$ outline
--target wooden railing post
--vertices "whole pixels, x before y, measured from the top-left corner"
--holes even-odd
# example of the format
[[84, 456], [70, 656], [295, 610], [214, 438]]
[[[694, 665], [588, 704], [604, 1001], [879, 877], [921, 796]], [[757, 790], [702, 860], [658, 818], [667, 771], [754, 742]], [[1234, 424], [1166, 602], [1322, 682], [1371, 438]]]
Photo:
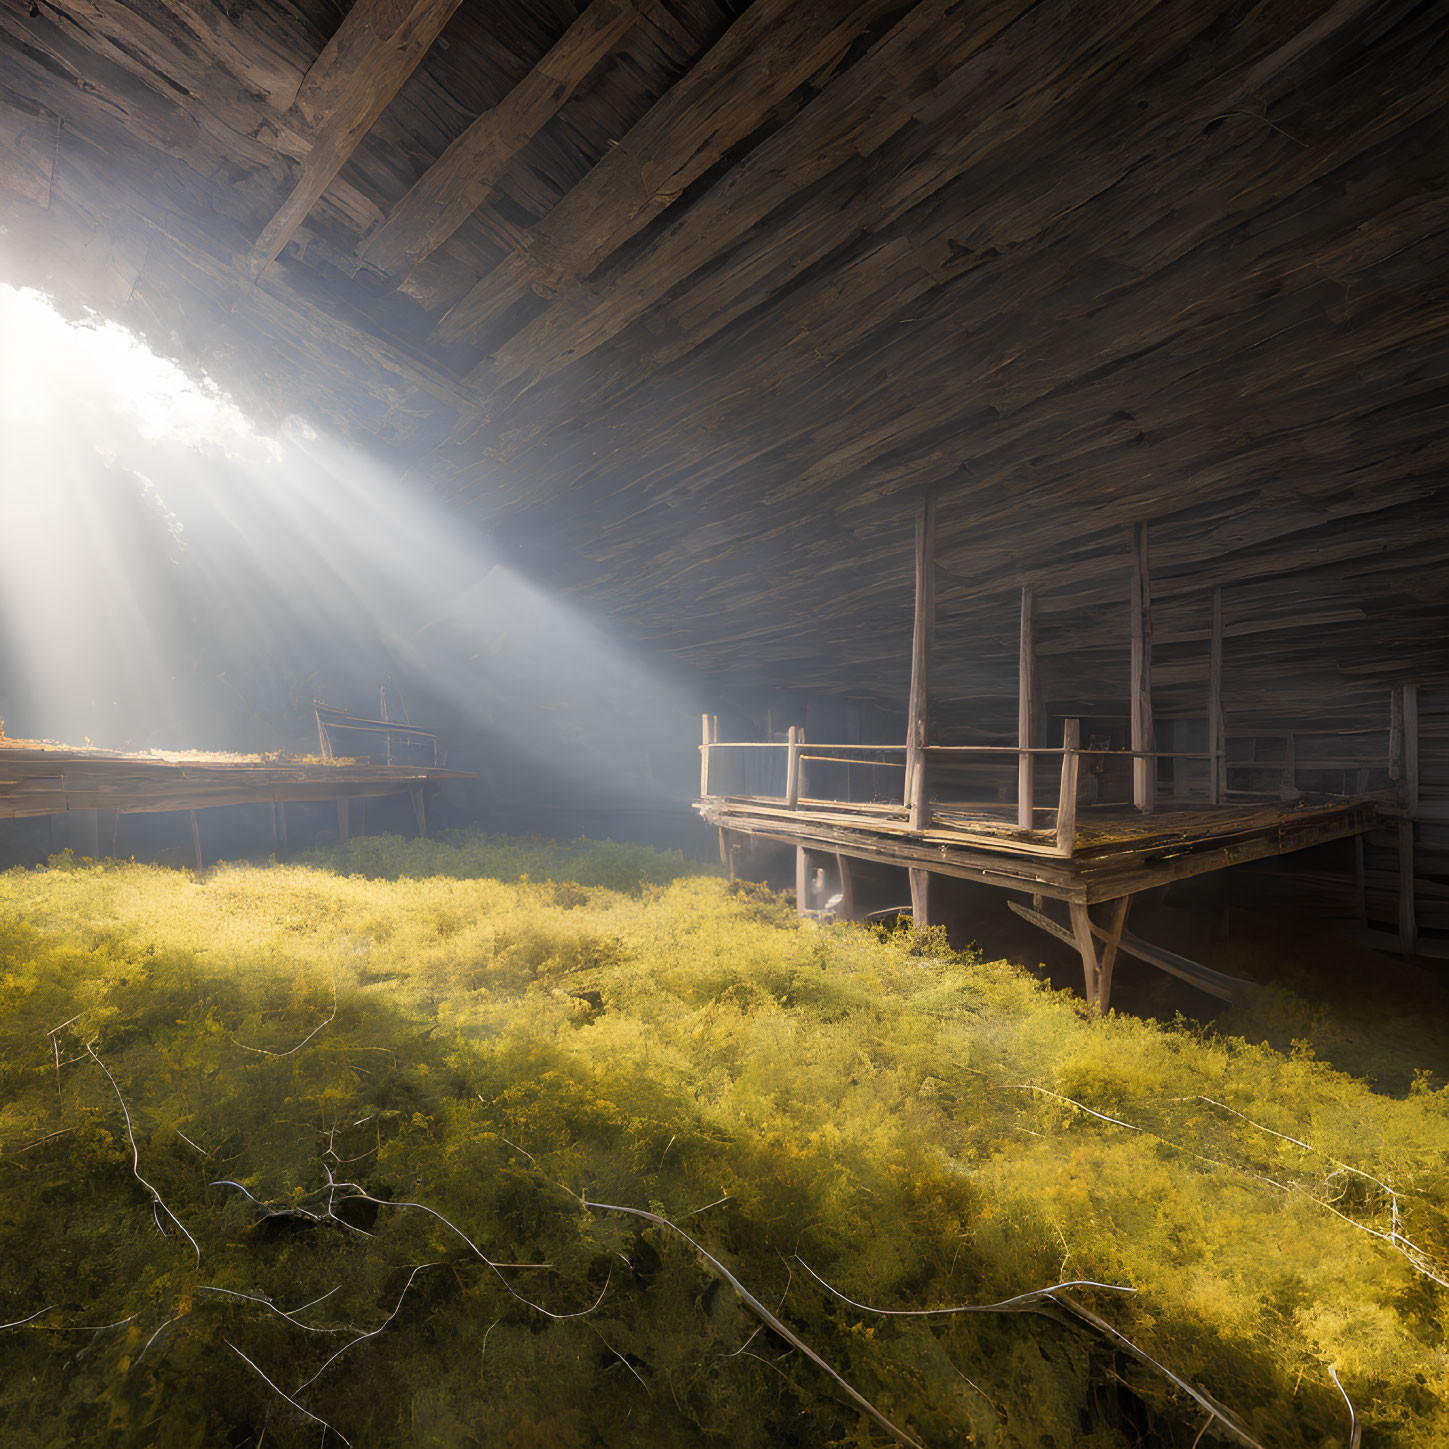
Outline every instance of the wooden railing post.
[[702, 716], [702, 736], [700, 750], [700, 798], [708, 798], [709, 792], [711, 730], [711, 716], [705, 712]]
[[1209, 767], [1210, 771], [1209, 798], [1212, 804], [1223, 804], [1226, 798], [1226, 771], [1225, 718], [1223, 708], [1223, 635], [1222, 594], [1220, 586], [1213, 591], [1209, 675], [1208, 730]]
[[1151, 757], [1155, 744], [1151, 692], [1151, 595], [1148, 553], [1148, 532], [1146, 523], [1135, 525], [1131, 601], [1131, 745], [1133, 752], [1133, 801], [1138, 810], [1149, 813], [1155, 808], [1157, 760]]
[[788, 743], [786, 789], [786, 805], [793, 810], [799, 806], [801, 754], [804, 741], [804, 729], [799, 726], [790, 726], [788, 733]]
[[1062, 763], [1056, 823], [1056, 846], [1061, 853], [1069, 855], [1074, 850], [1076, 830], [1076, 811], [1080, 758], [1080, 720], [1072, 718], [1065, 721]]
[[935, 498], [929, 494], [923, 499], [916, 523], [915, 544], [915, 583], [910, 690], [908, 702], [906, 771], [903, 803], [909, 811], [910, 829], [918, 831], [925, 829], [927, 817], [926, 761], [929, 664], [934, 631], [935, 601], [935, 567], [934, 554]]
[[1018, 711], [1018, 747], [1023, 752], [1018, 755], [1018, 827], [1024, 830], [1032, 830], [1035, 780], [1034, 756], [1027, 752], [1035, 745], [1033, 726], [1036, 709], [1037, 682], [1036, 677], [1034, 598], [1032, 588], [1028, 585], [1022, 588], [1019, 644]]

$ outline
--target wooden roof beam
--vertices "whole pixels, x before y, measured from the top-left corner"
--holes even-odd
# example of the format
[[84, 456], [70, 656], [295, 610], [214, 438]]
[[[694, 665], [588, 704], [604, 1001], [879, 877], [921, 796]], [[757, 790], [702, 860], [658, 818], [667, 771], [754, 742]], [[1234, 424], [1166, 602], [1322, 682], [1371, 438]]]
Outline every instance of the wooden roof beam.
[[830, 172], [861, 155], [869, 155], [912, 121], [915, 112], [947, 75], [986, 48], [1029, 6], [1030, 0], [1002, 0], [963, 16], [954, 0], [922, 0], [868, 54], [821, 89], [798, 114], [757, 147], [642, 252], [598, 286], [581, 283], [517, 333], [469, 375], [483, 393], [530, 384], [550, 376], [612, 339], [685, 278], [736, 244], [773, 211]]
[[562, 200], [531, 229], [529, 249], [509, 257], [471, 289], [434, 329], [432, 340], [443, 343], [466, 341], [488, 330], [531, 288], [553, 296], [586, 274], [673, 202], [680, 193], [758, 126], [774, 107], [818, 71], [838, 60], [858, 36], [901, 4], [897, 0], [755, 0], [704, 58], [673, 86]]
[[278, 255], [440, 33], [461, 0], [358, 0], [304, 78], [294, 108], [314, 129], [312, 145], [291, 193], [258, 237], [249, 262], [256, 276]]
[[359, 249], [360, 261], [392, 278], [408, 272], [447, 240], [489, 194], [511, 159], [554, 117], [603, 58], [656, 0], [594, 0], [521, 82], [498, 105], [475, 120], [409, 190], [378, 229]]

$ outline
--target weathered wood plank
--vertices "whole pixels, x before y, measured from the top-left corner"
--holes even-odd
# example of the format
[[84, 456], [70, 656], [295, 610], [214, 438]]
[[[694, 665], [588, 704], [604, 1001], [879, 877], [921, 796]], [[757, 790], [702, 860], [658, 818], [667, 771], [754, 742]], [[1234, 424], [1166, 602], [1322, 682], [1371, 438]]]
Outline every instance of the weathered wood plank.
[[449, 344], [485, 333], [533, 286], [555, 294], [585, 274], [673, 202], [687, 186], [754, 130], [768, 113], [814, 73], [841, 56], [854, 39], [898, 0], [817, 0], [805, 7], [791, 0], [756, 0], [709, 51], [530, 233], [529, 251], [512, 256], [480, 282], [434, 328], [434, 339]]
[[301, 84], [295, 106], [314, 128], [311, 146], [290, 194], [259, 235], [247, 264], [258, 275], [279, 253], [444, 28], [461, 0], [357, 0]]
[[442, 154], [389, 213], [382, 226], [365, 241], [359, 252], [360, 261], [391, 277], [405, 273], [448, 239], [489, 194], [509, 161], [554, 117], [596, 66], [636, 21], [646, 0], [593, 0], [545, 55], [499, 105], [478, 118]]

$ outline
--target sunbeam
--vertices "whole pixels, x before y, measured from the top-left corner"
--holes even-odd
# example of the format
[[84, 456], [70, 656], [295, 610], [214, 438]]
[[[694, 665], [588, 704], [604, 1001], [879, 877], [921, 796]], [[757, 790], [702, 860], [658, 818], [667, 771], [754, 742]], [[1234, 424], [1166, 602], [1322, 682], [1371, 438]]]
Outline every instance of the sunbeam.
[[652, 739], [687, 752], [694, 703], [678, 686], [662, 681], [575, 610], [506, 568], [486, 538], [447, 516], [379, 461], [295, 418], [269, 436], [205, 378], [196, 381], [115, 324], [67, 322], [39, 293], [0, 288], [0, 362], [17, 384], [5, 391], [0, 454], [0, 495], [13, 562], [0, 579], [7, 675], [15, 684], [6, 709], [9, 733], [114, 747], [311, 749], [313, 696], [365, 707], [389, 679], [406, 706], [510, 752], [509, 778], [531, 765], [562, 789], [628, 793], [638, 804], [682, 792], [654, 777]]

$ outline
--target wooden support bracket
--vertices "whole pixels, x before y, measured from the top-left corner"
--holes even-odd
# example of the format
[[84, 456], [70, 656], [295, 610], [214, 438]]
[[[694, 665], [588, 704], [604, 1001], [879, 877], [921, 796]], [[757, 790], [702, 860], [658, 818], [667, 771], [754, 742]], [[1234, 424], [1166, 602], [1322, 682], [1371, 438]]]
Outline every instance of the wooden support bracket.
[[[1094, 1011], [1105, 1012], [1109, 1005], [1113, 966], [1118, 952], [1128, 954], [1223, 1000], [1231, 1001], [1236, 991], [1252, 988], [1251, 982], [1219, 972], [1163, 948], [1152, 945], [1124, 929], [1131, 896], [1112, 901], [1113, 913], [1106, 928], [1091, 921], [1086, 904], [1069, 903], [1073, 928], [1069, 929], [1044, 913], [1011, 901], [1007, 904], [1016, 915], [1080, 952], [1083, 961], [1087, 999]], [[1100, 958], [1095, 943], [1098, 939], [1105, 944]]]

